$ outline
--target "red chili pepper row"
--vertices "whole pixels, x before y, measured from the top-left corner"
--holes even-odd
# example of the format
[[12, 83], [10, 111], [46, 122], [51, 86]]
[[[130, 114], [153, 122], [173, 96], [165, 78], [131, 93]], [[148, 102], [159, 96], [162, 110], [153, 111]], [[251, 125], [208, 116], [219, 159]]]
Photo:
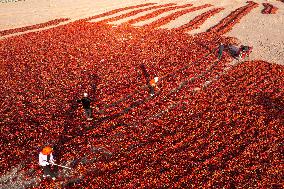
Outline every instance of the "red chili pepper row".
[[83, 21], [88, 21], [93, 19], [97, 19], [98, 18], [112, 15], [123, 11], [132, 9], [139, 8], [147, 6], [155, 5], [157, 3], [147, 3], [145, 4], [141, 4], [132, 6], [124, 7], [112, 10], [105, 13], [104, 13], [97, 15], [87, 18], [80, 20]]
[[126, 22], [125, 24], [135, 24], [135, 23], [150, 19], [151, 18], [153, 18], [165, 12], [167, 12], [173, 10], [184, 8], [186, 8], [190, 6], [192, 6], [192, 4], [184, 4], [186, 5], [181, 5], [177, 6], [169, 7], [157, 10], [142, 16], [137, 18], [132, 19]]
[[158, 27], [166, 24], [173, 20], [174, 20], [179, 17], [185, 14], [195, 11], [212, 6], [213, 5], [208, 4], [204, 4], [206, 5], [203, 5], [187, 9], [179, 11], [178, 11], [167, 16], [161, 18], [151, 23], [144, 26], [145, 27], [153, 28], [157, 28]]
[[47, 22], [34, 25], [23, 27], [19, 28], [11, 29], [0, 31], [0, 36], [3, 36], [15, 33], [22, 32], [30, 30], [43, 28], [48, 26], [57, 25], [62, 22], [64, 22], [70, 20], [69, 18], [62, 18], [53, 20]]
[[173, 3], [169, 3], [167, 4], [154, 6], [146, 8], [135, 10], [128, 13], [127, 13], [117, 16], [110, 18], [105, 19], [101, 21], [99, 21], [99, 23], [103, 23], [112, 22], [122, 19], [133, 16], [137, 14], [142, 13], [142, 12], [151, 10], [161, 8], [176, 5]]
[[240, 22], [241, 18], [248, 14], [250, 11], [259, 6], [258, 5], [258, 4], [252, 1], [247, 1], [248, 5], [241, 7], [237, 9], [231, 13], [226, 17], [222, 20], [216, 25], [212, 27], [207, 30], [208, 33], [212, 33], [221, 35], [226, 33], [230, 31], [233, 27], [236, 24]]
[[200, 15], [196, 16], [196, 17], [186, 24], [183, 25], [179, 27], [174, 29], [175, 31], [179, 31], [186, 32], [195, 29], [199, 28], [207, 19], [213, 16], [223, 10], [225, 9], [223, 8], [215, 8], [211, 10], [205, 12]]

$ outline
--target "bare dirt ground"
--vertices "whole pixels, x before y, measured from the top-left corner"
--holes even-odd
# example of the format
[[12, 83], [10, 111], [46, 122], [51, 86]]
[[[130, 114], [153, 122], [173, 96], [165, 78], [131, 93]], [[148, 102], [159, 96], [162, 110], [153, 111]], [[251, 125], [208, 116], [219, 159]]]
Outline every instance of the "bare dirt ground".
[[[161, 1], [149, 0], [127, 0], [123, 1], [117, 0], [100, 0], [96, 1], [84, 0], [75, 0], [71, 1], [63, 0], [27, 0], [23, 1], [3, 3], [4, 1], [0, 4], [0, 30], [4, 30], [32, 25], [41, 23], [58, 18], [69, 18], [71, 19], [58, 25], [69, 23], [82, 18], [86, 18], [92, 16], [118, 8], [128, 6], [144, 3], [155, 3], [159, 4], [172, 3], [179, 5], [187, 3], [191, 3], [196, 6], [208, 3], [213, 5], [213, 6], [186, 14], [181, 16], [167, 24], [159, 27], [168, 29], [178, 27], [186, 23], [198, 15], [212, 8], [221, 7], [226, 9], [209, 18], [199, 28], [188, 32], [191, 34], [197, 34], [204, 31], [213, 26], [225, 17], [232, 11], [246, 4], [246, 0], [221, 0], [223, 1], [207, 0], [200, 1], [194, 0], [165, 0]], [[233, 30], [225, 35], [235, 37], [240, 40], [240, 44], [247, 44], [253, 46], [254, 49], [251, 55], [252, 60], [257, 59], [264, 60], [273, 63], [284, 64], [284, 40], [283, 36], [284, 32], [284, 3], [276, 0], [256, 0], [260, 5], [243, 18], [240, 23], [234, 26]], [[276, 14], [261, 14], [262, 7], [263, 2], [268, 2], [279, 8]], [[152, 22], [160, 18], [186, 8], [169, 11], [147, 20], [133, 24], [138, 27]], [[130, 17], [109, 23], [117, 25], [129, 20], [146, 14], [153, 11], [149, 10]], [[132, 11], [133, 9], [120, 12], [104, 18], [114, 17]], [[12, 34], [2, 37], [3, 38], [30, 32], [29, 30], [21, 33]], [[32, 30], [37, 31], [54, 27], [53, 25], [48, 27]], [[105, 18], [90, 20], [93, 22], [99, 21]]]

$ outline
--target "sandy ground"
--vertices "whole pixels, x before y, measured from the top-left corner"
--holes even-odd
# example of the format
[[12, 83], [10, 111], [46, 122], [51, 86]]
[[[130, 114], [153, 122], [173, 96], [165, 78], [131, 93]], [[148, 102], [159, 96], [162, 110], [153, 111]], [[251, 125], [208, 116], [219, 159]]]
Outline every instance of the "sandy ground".
[[[90, 0], [26, 0], [24, 1], [5, 3], [0, 3], [0, 30], [22, 27], [45, 22], [58, 18], [70, 18], [70, 21], [63, 23], [64, 24], [83, 18], [96, 15], [104, 12], [118, 8], [145, 3], [149, 3], [153, 2], [158, 4], [173, 3], [180, 5], [191, 3], [195, 6], [202, 5], [208, 3], [213, 5], [213, 6], [186, 14], [176, 19], [165, 25], [160, 28], [175, 28], [187, 23], [196, 16], [210, 9], [224, 6], [224, 10], [210, 18], [198, 29], [188, 32], [191, 34], [196, 34], [205, 31], [216, 24], [225, 17], [232, 11], [242, 6], [246, 5], [246, 0], [185, 0], [98, 0], [94, 1]], [[254, 49], [250, 59], [258, 59], [267, 61], [273, 63], [284, 64], [284, 3], [276, 0], [269, 0], [270, 3], [279, 8], [276, 14], [267, 15], [261, 14], [262, 7], [261, 3], [268, 2], [267, 0], [255, 0], [254, 2], [260, 3], [259, 7], [255, 9], [241, 19], [241, 22], [234, 26], [233, 30], [226, 34], [228, 36], [237, 37], [241, 44], [247, 44], [253, 46]], [[136, 26], [142, 26], [150, 23], [162, 17], [186, 8], [176, 10], [167, 12], [148, 20], [134, 24]], [[155, 10], [149, 10], [130, 17], [113, 22], [111, 24], [117, 25]], [[93, 22], [120, 15], [132, 11], [133, 9], [114, 14], [110, 16], [91, 21]], [[0, 38], [3, 39], [15, 35], [19, 35], [41, 29], [29, 31], [10, 35]]]
[[[283, 9], [284, 3], [281, 3], [282, 9], [275, 15], [271, 15], [259, 14], [262, 7], [259, 7], [254, 10], [247, 16], [242, 19], [241, 24], [235, 26], [232, 31], [226, 34], [228, 36], [233, 36], [238, 38], [241, 42], [249, 45], [255, 47], [250, 57], [252, 59], [256, 59], [265, 60], [272, 63], [278, 63], [284, 65], [284, 11]], [[276, 7], [280, 7], [280, 5]]]

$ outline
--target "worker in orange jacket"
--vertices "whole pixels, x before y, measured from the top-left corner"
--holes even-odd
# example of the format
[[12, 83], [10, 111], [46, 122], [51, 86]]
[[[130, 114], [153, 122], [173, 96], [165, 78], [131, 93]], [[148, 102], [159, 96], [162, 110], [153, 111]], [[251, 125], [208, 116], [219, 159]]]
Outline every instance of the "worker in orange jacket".
[[154, 79], [150, 80], [149, 84], [150, 88], [150, 95], [153, 96], [154, 96], [155, 93], [155, 89], [158, 89], [157, 84], [157, 83], [159, 79], [158, 77], [154, 77]]

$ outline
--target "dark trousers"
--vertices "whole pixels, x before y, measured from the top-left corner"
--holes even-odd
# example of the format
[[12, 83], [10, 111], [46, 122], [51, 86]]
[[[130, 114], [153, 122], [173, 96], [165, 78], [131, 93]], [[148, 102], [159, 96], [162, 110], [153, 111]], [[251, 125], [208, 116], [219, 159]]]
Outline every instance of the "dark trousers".
[[51, 166], [49, 165], [45, 166], [43, 166], [43, 169], [44, 175], [47, 175], [45, 176], [50, 175], [52, 177], [54, 177], [55, 176], [53, 172], [51, 170]]
[[222, 45], [220, 48], [219, 46], [218, 59], [220, 60], [222, 58], [224, 47]]
[[88, 118], [92, 118], [92, 109], [90, 108], [86, 109], [88, 108], [84, 109], [85, 111], [86, 117]]
[[150, 89], [150, 94], [153, 95], [155, 94], [155, 87], [151, 86]]
[[149, 89], [150, 95], [154, 95], [155, 93], [155, 87], [149, 84], [148, 83], [148, 87]]

